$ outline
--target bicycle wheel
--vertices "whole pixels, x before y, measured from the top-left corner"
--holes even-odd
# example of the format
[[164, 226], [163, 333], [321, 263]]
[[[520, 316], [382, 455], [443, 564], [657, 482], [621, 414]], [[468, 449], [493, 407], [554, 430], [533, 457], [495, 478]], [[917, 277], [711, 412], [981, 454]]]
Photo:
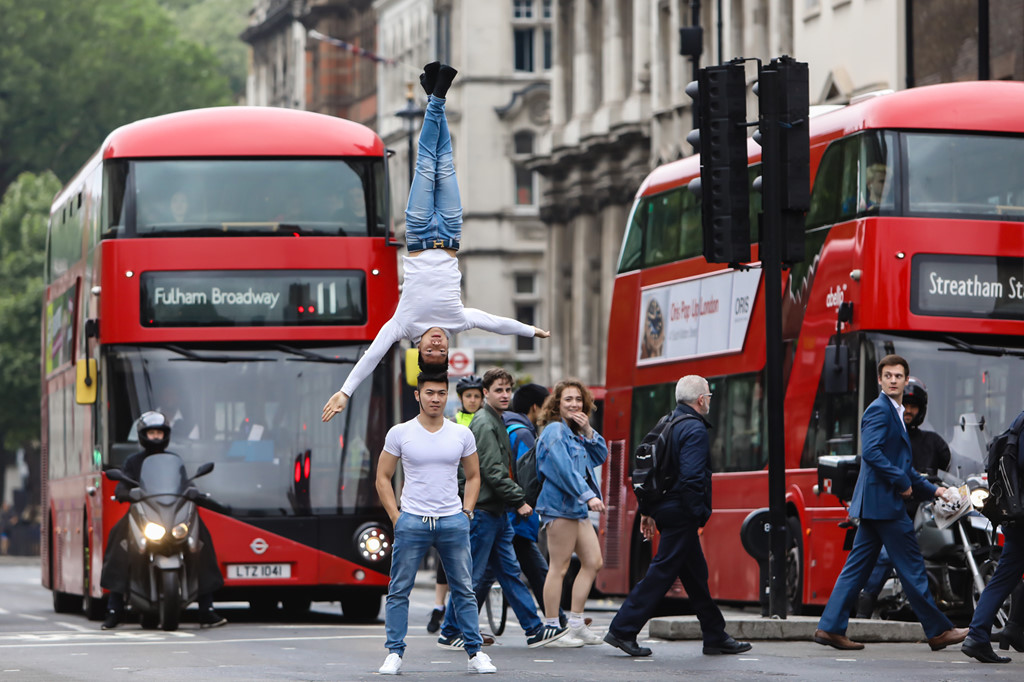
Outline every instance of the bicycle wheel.
[[494, 635], [499, 636], [503, 634], [506, 625], [508, 604], [500, 585], [493, 584], [489, 592], [485, 604], [488, 622]]

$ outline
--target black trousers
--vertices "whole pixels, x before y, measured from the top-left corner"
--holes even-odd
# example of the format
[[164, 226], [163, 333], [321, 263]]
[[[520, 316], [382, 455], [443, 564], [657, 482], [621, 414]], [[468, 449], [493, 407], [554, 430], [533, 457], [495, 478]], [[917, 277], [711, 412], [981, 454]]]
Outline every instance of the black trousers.
[[708, 585], [708, 570], [699, 539], [697, 522], [675, 521], [674, 525], [667, 527], [658, 524], [661, 542], [645, 577], [635, 585], [609, 626], [609, 632], [618, 639], [628, 641], [635, 640], [639, 632], [651, 617], [663, 597], [673, 584], [676, 578], [680, 579], [701, 626], [704, 645], [716, 645], [724, 643], [728, 638], [722, 613], [710, 596]]

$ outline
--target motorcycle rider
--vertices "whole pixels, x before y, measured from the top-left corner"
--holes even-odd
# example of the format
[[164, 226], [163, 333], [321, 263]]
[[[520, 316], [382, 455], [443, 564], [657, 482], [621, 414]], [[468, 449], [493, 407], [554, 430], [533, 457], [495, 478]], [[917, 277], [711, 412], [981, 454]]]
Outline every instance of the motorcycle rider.
[[[122, 621], [124, 610], [124, 595], [128, 592], [131, 559], [127, 552], [129, 515], [125, 514], [113, 527], [109, 535], [101, 575], [101, 586], [109, 591], [107, 616], [102, 625], [103, 630], [113, 629]], [[201, 628], [219, 627], [228, 621], [213, 610], [213, 592], [224, 585], [210, 533], [198, 516], [199, 538], [202, 544], [199, 554], [199, 595], [197, 599], [200, 613], [199, 620]], [[144, 460], [150, 455], [165, 453], [170, 441], [171, 427], [166, 417], [158, 411], [148, 411], [141, 415], [136, 423], [136, 431], [143, 450], [128, 457], [121, 469], [126, 477], [138, 482]], [[115, 499], [123, 502], [129, 500], [129, 491], [136, 486], [120, 481], [115, 490]]]
[[[911, 445], [913, 468], [928, 477], [936, 477], [938, 471], [948, 470], [951, 454], [945, 441], [938, 433], [920, 428], [924, 421], [927, 411], [928, 395], [923, 383], [915, 377], [910, 377], [904, 390], [903, 405], [905, 409], [903, 417]], [[878, 596], [887, 580], [895, 571], [886, 549], [882, 548], [876, 567], [859, 595], [856, 614], [857, 618], [871, 618]], [[920, 505], [919, 500], [907, 500], [908, 513], [913, 520]]]

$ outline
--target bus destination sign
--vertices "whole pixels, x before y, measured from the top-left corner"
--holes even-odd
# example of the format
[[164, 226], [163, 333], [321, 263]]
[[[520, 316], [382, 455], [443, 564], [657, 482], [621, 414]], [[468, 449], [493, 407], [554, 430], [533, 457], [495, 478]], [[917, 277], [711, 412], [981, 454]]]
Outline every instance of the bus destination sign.
[[362, 325], [367, 322], [364, 272], [354, 270], [318, 270], [262, 271], [179, 271], [143, 272], [140, 279], [141, 322], [144, 327], [192, 327]]
[[918, 254], [912, 259], [911, 311], [919, 315], [1013, 319], [1024, 319], [1024, 259], [1008, 257]]

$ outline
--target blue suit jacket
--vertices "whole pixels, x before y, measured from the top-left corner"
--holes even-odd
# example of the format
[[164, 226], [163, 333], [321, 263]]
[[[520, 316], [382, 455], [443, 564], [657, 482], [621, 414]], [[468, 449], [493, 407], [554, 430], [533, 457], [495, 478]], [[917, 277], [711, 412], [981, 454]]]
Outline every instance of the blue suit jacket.
[[916, 497], [922, 498], [934, 496], [936, 487], [912, 468], [912, 452], [909, 437], [890, 398], [883, 391], [869, 406], [864, 413], [861, 426], [861, 466], [849, 510], [850, 516], [854, 518], [888, 520], [907, 516], [906, 507], [901, 493], [911, 487]]

